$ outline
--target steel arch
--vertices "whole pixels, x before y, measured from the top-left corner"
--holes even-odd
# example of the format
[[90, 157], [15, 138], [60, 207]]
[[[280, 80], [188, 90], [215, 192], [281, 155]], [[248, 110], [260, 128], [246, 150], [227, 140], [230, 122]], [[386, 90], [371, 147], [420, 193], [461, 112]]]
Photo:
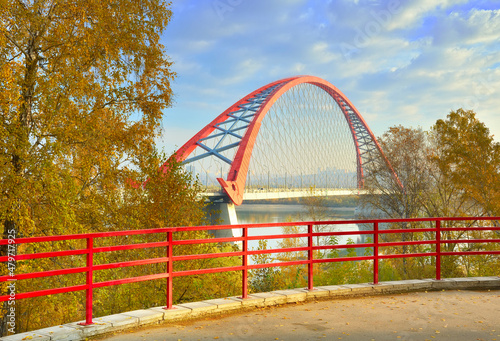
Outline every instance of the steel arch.
[[[378, 151], [382, 155], [386, 163], [399, 183], [398, 178], [384, 154], [374, 135], [359, 112], [344, 94], [337, 88], [326, 80], [312, 76], [297, 76], [276, 81], [268, 84], [252, 92], [231, 106], [195, 135], [179, 149], [175, 155], [177, 161], [187, 163], [209, 156], [215, 156], [231, 165], [226, 179], [216, 178], [224, 191], [234, 204], [239, 205], [243, 202], [244, 189], [253, 149], [262, 121], [269, 110], [279, 97], [291, 88], [300, 84], [307, 83], [320, 87], [334, 99], [341, 109], [350, 128], [357, 153], [357, 176], [358, 188], [363, 188], [363, 166], [371, 162], [371, 152]], [[240, 141], [226, 146], [221, 146], [219, 141], [215, 148], [209, 148], [203, 142], [209, 138], [219, 138], [221, 142], [228, 135], [235, 137]], [[232, 161], [218, 153], [231, 148], [238, 148]], [[199, 146], [207, 152], [203, 155], [188, 159], [189, 155]], [[233, 129], [237, 122], [247, 124]], [[232, 123], [230, 128], [223, 128], [222, 124]], [[210, 137], [208, 136], [216, 130], [221, 132]], [[238, 134], [240, 130], [245, 130], [243, 135]]]

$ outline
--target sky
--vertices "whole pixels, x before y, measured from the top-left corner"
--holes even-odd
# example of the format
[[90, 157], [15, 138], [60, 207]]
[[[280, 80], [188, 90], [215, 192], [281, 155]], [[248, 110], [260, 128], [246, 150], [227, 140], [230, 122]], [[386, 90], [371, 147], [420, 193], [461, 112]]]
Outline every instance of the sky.
[[495, 137], [500, 142], [500, 1], [420, 0], [172, 0], [173, 18], [161, 38], [177, 76], [172, 85], [175, 103], [164, 112], [162, 137], [156, 143], [168, 153], [173, 152], [222, 112], [250, 92], [273, 81], [297, 75], [311, 75], [325, 79], [341, 90], [356, 107], [376, 136], [380, 136], [392, 126], [400, 125], [428, 130], [438, 119], [445, 119], [448, 113], [459, 108], [475, 110], [478, 119], [485, 123]]

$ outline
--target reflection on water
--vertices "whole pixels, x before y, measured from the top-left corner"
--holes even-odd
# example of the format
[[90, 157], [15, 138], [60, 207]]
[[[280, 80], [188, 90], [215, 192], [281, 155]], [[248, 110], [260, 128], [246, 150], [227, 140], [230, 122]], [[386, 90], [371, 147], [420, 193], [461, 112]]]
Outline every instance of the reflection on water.
[[[239, 223], [271, 223], [291, 221], [306, 221], [311, 219], [311, 217], [307, 216], [304, 206], [296, 204], [245, 204], [236, 207], [237, 214]], [[354, 219], [354, 208], [348, 207], [328, 207], [326, 212], [328, 216], [327, 219], [333, 220], [344, 219]]]
[[[305, 208], [301, 205], [297, 204], [244, 204], [235, 208], [236, 210], [239, 224], [264, 223], [273, 223], [299, 221], [308, 221], [312, 220], [310, 216], [307, 216]], [[346, 220], [355, 219], [355, 208], [349, 207], [327, 207], [327, 220]], [[274, 235], [283, 233], [281, 228], [270, 228], [249, 229], [249, 235], [253, 236], [262, 235]], [[355, 243], [364, 242], [365, 235], [351, 235], [349, 236], [338, 236], [338, 244], [346, 244], [350, 238]], [[357, 224], [344, 224], [340, 225], [332, 225], [330, 231], [358, 231], [360, 230]], [[268, 240], [268, 248], [275, 248], [279, 247], [280, 239]], [[251, 241], [249, 244], [249, 249], [257, 249], [258, 245], [258, 241]], [[301, 227], [300, 233], [307, 233], [307, 226]], [[357, 249], [358, 254], [363, 252], [363, 250]]]

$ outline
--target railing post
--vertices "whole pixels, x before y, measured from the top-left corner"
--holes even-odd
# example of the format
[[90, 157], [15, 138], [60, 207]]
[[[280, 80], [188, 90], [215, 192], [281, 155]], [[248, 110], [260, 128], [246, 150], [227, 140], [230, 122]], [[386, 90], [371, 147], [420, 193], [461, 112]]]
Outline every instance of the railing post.
[[373, 282], [374, 284], [378, 284], [379, 280], [379, 227], [378, 222], [374, 222], [374, 246], [373, 257], [374, 255]]
[[314, 277], [313, 268], [313, 225], [309, 223], [308, 228], [308, 290], [313, 290], [313, 275]]
[[92, 320], [93, 312], [93, 237], [88, 237], [87, 240], [87, 261], [86, 284], [87, 287], [86, 292], [86, 321], [80, 325], [89, 325], [93, 324]]
[[167, 234], [168, 247], [167, 248], [167, 271], [168, 275], [167, 279], [166, 296], [166, 309], [172, 309], [173, 301], [173, 231], [168, 231]]
[[242, 263], [243, 267], [242, 274], [242, 299], [244, 299], [248, 298], [248, 253], [247, 255], [248, 247], [248, 229], [247, 227], [243, 227], [242, 235], [243, 237], [242, 246], [243, 250]]
[[436, 224], [436, 280], [441, 280], [441, 221], [437, 219]]

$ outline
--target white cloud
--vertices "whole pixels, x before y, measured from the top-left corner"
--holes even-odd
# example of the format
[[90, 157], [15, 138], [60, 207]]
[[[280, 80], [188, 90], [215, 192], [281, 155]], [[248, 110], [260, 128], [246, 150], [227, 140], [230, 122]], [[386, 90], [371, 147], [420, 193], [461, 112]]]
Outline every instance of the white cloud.
[[395, 0], [393, 5], [394, 11], [390, 11], [394, 13], [394, 14], [387, 26], [389, 30], [402, 29], [408, 29], [420, 24], [423, 18], [429, 15], [434, 15], [438, 9], [441, 11], [446, 9], [454, 5], [462, 4], [467, 2], [467, 0], [427, 0], [409, 1], [405, 2], [401, 0]]
[[500, 26], [500, 10], [491, 11], [485, 10], [480, 10], [472, 9], [466, 17], [461, 13], [454, 12], [448, 16], [440, 18], [434, 30], [435, 40], [437, 44], [446, 45], [465, 45], [484, 44], [488, 45], [497, 43], [499, 38]]
[[319, 41], [312, 44], [309, 49], [309, 53], [310, 61], [313, 62], [322, 64], [336, 62], [334, 61], [339, 61], [342, 57], [339, 52], [331, 52], [332, 48], [329, 44], [323, 41]]

